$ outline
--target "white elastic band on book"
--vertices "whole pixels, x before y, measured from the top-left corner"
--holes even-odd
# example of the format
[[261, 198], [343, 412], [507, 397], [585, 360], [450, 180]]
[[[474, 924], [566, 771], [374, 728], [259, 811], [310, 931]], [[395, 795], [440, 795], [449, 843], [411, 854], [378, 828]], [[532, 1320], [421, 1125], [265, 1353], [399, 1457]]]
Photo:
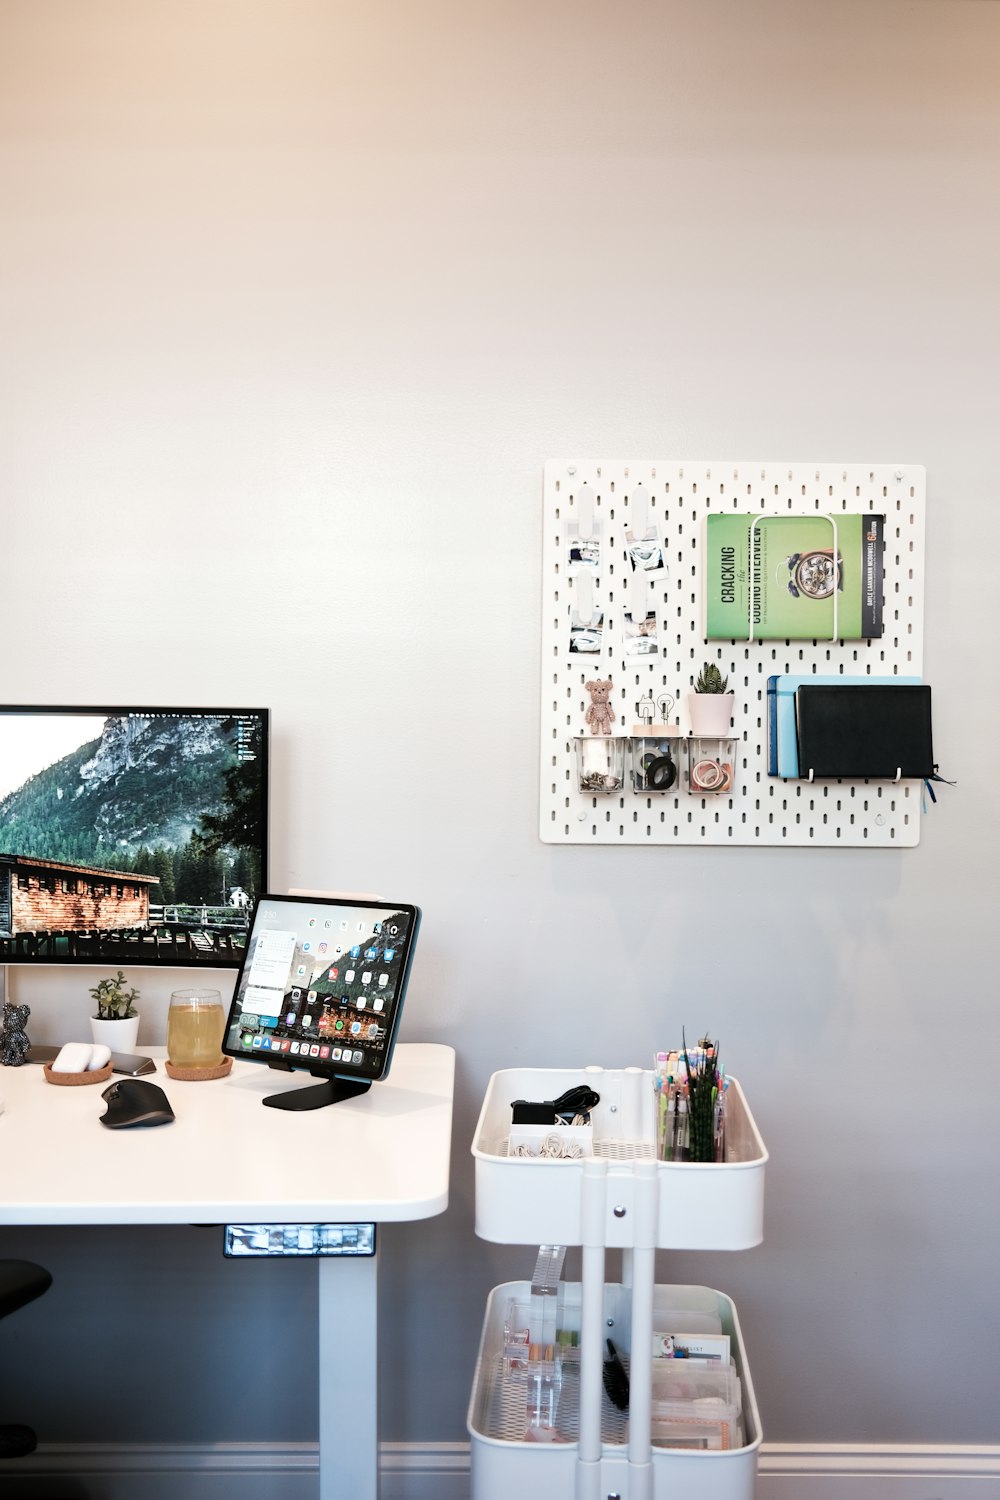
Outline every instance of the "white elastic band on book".
[[[897, 767], [896, 774], [892, 779], [894, 784], [898, 784], [902, 778], [901, 768]], [[808, 780], [811, 784], [814, 781], [815, 777], [814, 769], [810, 768]], [[862, 779], [870, 779], [866, 777]]]

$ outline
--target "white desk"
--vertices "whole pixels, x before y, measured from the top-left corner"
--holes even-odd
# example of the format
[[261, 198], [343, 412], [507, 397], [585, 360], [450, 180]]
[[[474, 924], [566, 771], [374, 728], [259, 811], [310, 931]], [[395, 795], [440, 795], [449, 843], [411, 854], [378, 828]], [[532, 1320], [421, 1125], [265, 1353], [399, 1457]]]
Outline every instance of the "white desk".
[[[0, 1119], [0, 1140], [7, 1136], [0, 1223], [16, 1225], [180, 1224], [212, 1222], [400, 1222], [432, 1217], [447, 1208], [455, 1052], [443, 1045], [409, 1044], [396, 1047], [389, 1078], [365, 1095], [315, 1111], [300, 1113], [264, 1108], [264, 1095], [313, 1083], [307, 1074], [286, 1075], [238, 1060], [228, 1080], [185, 1084], [166, 1077], [162, 1049], [146, 1049], [159, 1063], [150, 1080], [164, 1088], [177, 1118], [165, 1127], [108, 1130], [99, 1123], [105, 1108], [101, 1086], [49, 1086], [39, 1065], [0, 1069], [0, 1092], [6, 1107]], [[318, 1260], [320, 1500], [375, 1500], [378, 1490], [377, 1346], [377, 1256]], [[339, 1357], [345, 1345], [370, 1352], [369, 1363], [344, 1383]], [[352, 1451], [344, 1453], [343, 1432], [358, 1434]], [[329, 1162], [329, 1181], [324, 1183], [323, 1161]]]

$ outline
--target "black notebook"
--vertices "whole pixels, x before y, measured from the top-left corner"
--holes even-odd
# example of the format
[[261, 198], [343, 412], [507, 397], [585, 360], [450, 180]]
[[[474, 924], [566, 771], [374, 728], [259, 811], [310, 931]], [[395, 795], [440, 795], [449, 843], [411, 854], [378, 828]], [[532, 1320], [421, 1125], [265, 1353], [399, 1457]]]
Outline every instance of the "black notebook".
[[799, 775], [829, 778], [929, 778], [934, 772], [931, 719], [931, 688], [927, 685], [842, 685], [831, 686], [803, 685], [795, 693]]

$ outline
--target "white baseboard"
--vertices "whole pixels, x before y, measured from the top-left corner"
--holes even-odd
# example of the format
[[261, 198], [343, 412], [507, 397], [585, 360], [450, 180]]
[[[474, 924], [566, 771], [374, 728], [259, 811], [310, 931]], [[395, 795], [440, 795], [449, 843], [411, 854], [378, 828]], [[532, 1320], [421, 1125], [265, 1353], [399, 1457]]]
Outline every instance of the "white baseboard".
[[188, 1500], [237, 1500], [316, 1500], [318, 1477], [316, 1444], [269, 1445], [248, 1443], [211, 1445], [155, 1444], [41, 1444], [30, 1457], [0, 1464], [0, 1496], [7, 1500], [77, 1500], [132, 1500], [141, 1493], [145, 1500], [173, 1500], [181, 1494]]
[[[318, 1444], [217, 1444], [207, 1445], [133, 1444], [41, 1444], [30, 1457], [0, 1463], [0, 1500], [137, 1500], [175, 1500], [183, 1494], [184, 1500], [318, 1500]], [[384, 1444], [380, 1445], [380, 1500], [469, 1500], [469, 1443]]]
[[826, 1445], [762, 1444], [759, 1456], [756, 1500], [1000, 1500], [1000, 1445]]
[[[137, 1494], [150, 1500], [278, 1500], [316, 1500], [318, 1485], [316, 1444], [219, 1444], [213, 1445], [43, 1445], [30, 1457], [0, 1465], [0, 1496], [8, 1500], [133, 1500]], [[756, 1500], [1000, 1500], [1000, 1446], [763, 1444], [760, 1449]], [[469, 1500], [469, 1444], [459, 1443], [383, 1444], [380, 1450], [381, 1500]]]

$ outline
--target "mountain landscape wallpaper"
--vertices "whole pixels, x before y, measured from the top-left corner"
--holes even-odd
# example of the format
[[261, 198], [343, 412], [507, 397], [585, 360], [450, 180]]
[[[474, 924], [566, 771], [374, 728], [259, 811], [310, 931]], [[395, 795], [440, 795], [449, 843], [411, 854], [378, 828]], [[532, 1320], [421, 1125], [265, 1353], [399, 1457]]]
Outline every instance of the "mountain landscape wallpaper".
[[[0, 714], [0, 786], [10, 787], [0, 801], [0, 855], [51, 861], [85, 870], [156, 877], [150, 898], [157, 908], [235, 908], [241, 917], [262, 887], [266, 841], [266, 723], [263, 715], [166, 712], [108, 714], [102, 721], [80, 715], [74, 730], [73, 715]], [[72, 743], [74, 735], [87, 737], [52, 761], [47, 747]], [[16, 757], [13, 742], [34, 733], [31, 748]], [[38, 766], [24, 776], [25, 755]]]

